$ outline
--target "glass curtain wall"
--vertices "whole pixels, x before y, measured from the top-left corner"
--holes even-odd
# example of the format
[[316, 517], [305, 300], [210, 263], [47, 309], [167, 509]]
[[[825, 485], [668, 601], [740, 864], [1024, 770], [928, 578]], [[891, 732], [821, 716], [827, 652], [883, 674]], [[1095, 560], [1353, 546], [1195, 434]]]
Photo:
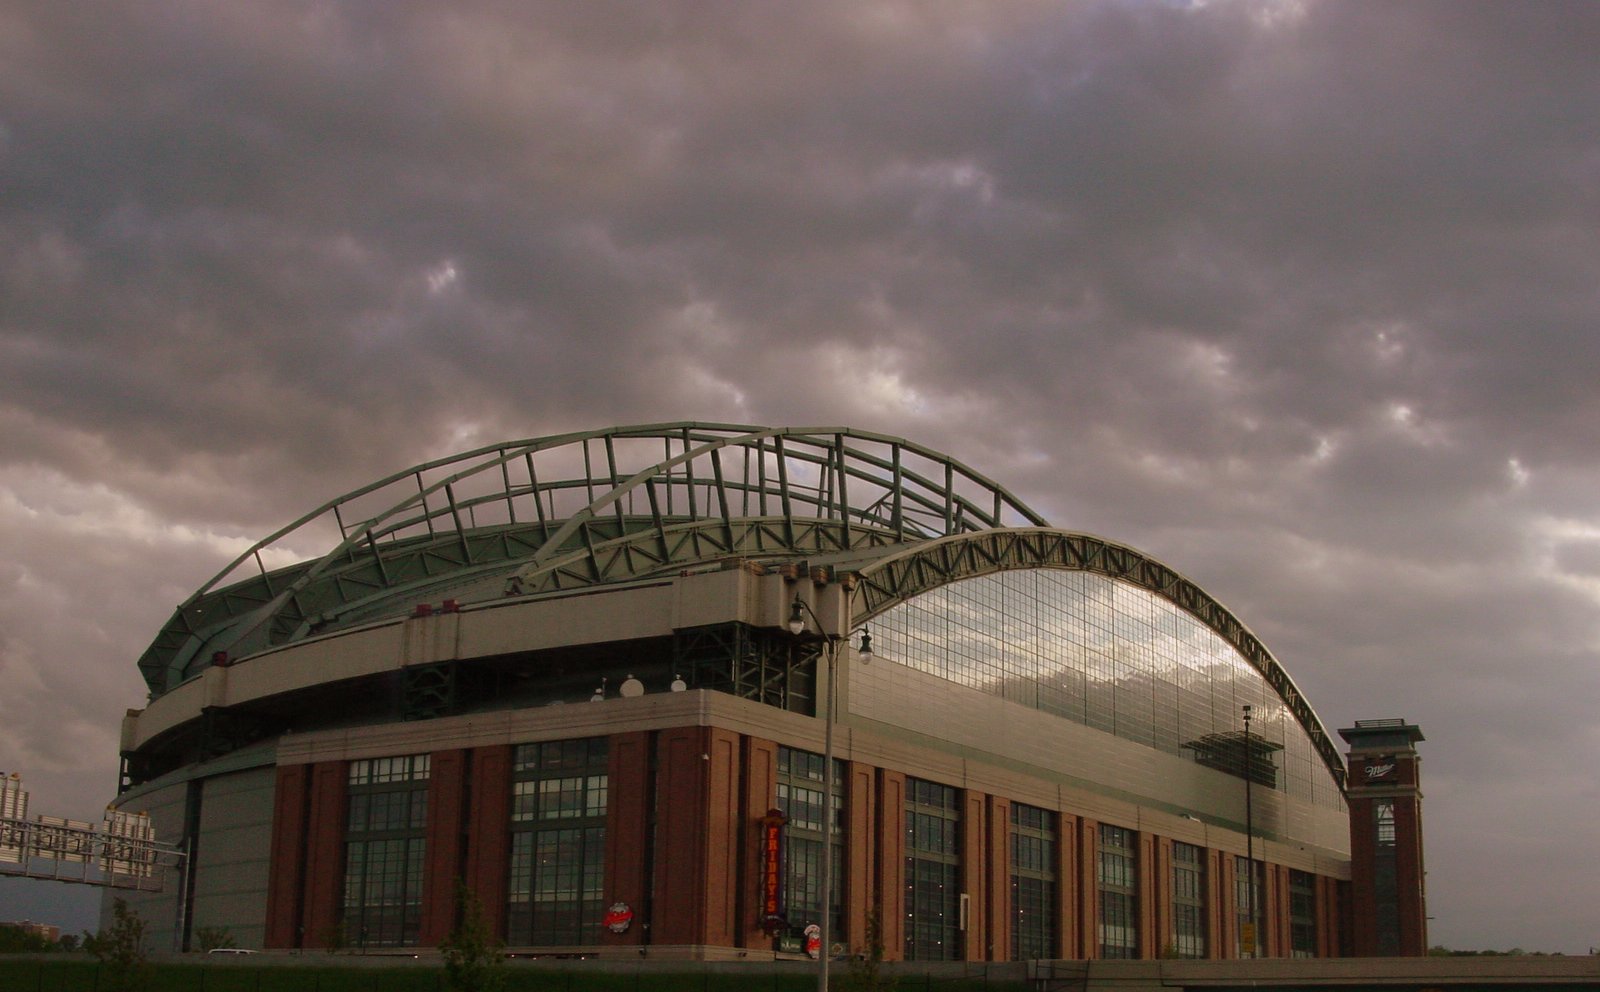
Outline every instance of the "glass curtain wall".
[[1055, 922], [1057, 843], [1054, 814], [1047, 810], [1014, 802], [1011, 806], [1010, 873], [1012, 918], [1011, 935], [1011, 960], [1049, 959], [1055, 957]]
[[907, 960], [960, 960], [962, 955], [960, 908], [960, 854], [959, 791], [952, 787], [917, 779], [907, 779], [905, 866], [905, 956]]
[[1298, 958], [1316, 957], [1317, 923], [1317, 912], [1315, 886], [1315, 876], [1309, 873], [1291, 869], [1289, 875], [1290, 897], [1290, 929], [1291, 937], [1290, 956]]
[[1138, 927], [1138, 878], [1137, 833], [1133, 830], [1101, 823], [1099, 831], [1099, 845], [1097, 871], [1099, 906], [1098, 932], [1099, 956], [1106, 959], [1138, 958], [1140, 954]]
[[520, 745], [514, 751], [507, 926], [507, 942], [513, 946], [559, 946], [596, 944], [604, 912], [605, 823], [608, 803], [608, 745], [604, 737]]
[[308, 935], [306, 939], [331, 946], [346, 944], [360, 948], [416, 945], [420, 926], [430, 758], [427, 754], [352, 761], [349, 767], [345, 881], [340, 933]]
[[1057, 569], [1012, 570], [960, 581], [923, 593], [873, 618], [872, 632], [879, 657], [1169, 753], [1197, 760], [1194, 742], [1232, 739], [1238, 732], [1241, 705], [1253, 706], [1253, 733], [1265, 767], [1256, 770], [1263, 783], [1326, 808], [1345, 810], [1341, 791], [1308, 736], [1264, 678], [1220, 635], [1168, 600], [1142, 588], [1095, 573]]
[[[790, 927], [798, 929], [820, 920], [823, 820], [824, 758], [819, 754], [780, 746], [778, 756], [777, 808], [788, 818], [783, 833], [783, 908]], [[836, 760], [834, 769], [833, 812], [833, 838], [830, 933], [835, 943], [844, 939], [843, 914], [844, 843], [843, 762]]]
[[1205, 861], [1203, 848], [1183, 842], [1172, 842], [1172, 883], [1173, 957], [1197, 960], [1207, 955]]

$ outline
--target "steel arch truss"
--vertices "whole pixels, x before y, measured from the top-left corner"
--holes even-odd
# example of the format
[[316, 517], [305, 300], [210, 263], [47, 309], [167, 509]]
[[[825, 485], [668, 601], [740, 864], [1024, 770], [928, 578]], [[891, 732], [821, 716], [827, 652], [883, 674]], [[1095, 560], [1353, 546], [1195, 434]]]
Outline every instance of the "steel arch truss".
[[1144, 588], [1177, 605], [1223, 638], [1263, 677], [1305, 731], [1336, 782], [1343, 788], [1346, 774], [1342, 757], [1312, 708], [1275, 657], [1225, 606], [1171, 568], [1133, 549], [1089, 535], [1056, 530], [1030, 528], [988, 531], [947, 537], [880, 560], [859, 571], [852, 597], [852, 618], [858, 624], [916, 596], [952, 582], [1008, 570], [1055, 568], [1094, 572]]
[[[138, 662], [153, 695], [168, 691], [218, 655], [242, 656], [336, 626], [391, 614], [413, 599], [480, 579], [505, 595], [526, 595], [631, 579], [729, 556], [812, 555], [872, 548], [1009, 526], [1044, 526], [1046, 521], [1003, 488], [945, 455], [901, 439], [839, 427], [775, 428], [681, 422], [606, 429], [488, 446], [407, 469], [329, 502], [252, 546], [181, 605]], [[333, 551], [286, 567], [269, 568], [268, 561], [301, 559], [304, 545], [325, 547], [332, 540]]]

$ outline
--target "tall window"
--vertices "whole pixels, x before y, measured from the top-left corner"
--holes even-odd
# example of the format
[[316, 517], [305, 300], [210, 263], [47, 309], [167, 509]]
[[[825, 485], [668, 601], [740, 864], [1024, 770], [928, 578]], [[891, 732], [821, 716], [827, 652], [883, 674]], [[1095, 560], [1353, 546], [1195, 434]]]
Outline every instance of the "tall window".
[[906, 920], [904, 953], [907, 960], [959, 960], [962, 956], [960, 906], [959, 809], [957, 789], [919, 779], [907, 779], [905, 893]]
[[513, 946], [583, 945], [597, 943], [604, 910], [605, 821], [608, 801], [607, 741], [604, 737], [521, 745], [514, 750], [507, 940]]
[[1098, 939], [1100, 957], [1108, 959], [1139, 957], [1137, 881], [1137, 833], [1131, 830], [1101, 823], [1099, 833], [1099, 852], [1097, 870], [1099, 897]]
[[[1236, 857], [1235, 885], [1237, 926], [1235, 951], [1237, 956], [1262, 957], [1265, 952], [1265, 928], [1260, 925], [1264, 909], [1264, 887], [1265, 863], [1259, 859], [1253, 861], [1244, 857]], [[1245, 924], [1255, 922], [1255, 945], [1253, 954], [1246, 951], [1244, 945]], [[1250, 912], [1253, 904], [1255, 918], [1252, 922]]]
[[1310, 873], [1294, 870], [1289, 872], [1290, 901], [1291, 957], [1309, 958], [1316, 956], [1316, 937], [1317, 931], [1315, 877]]
[[[791, 926], [800, 927], [820, 921], [823, 828], [824, 761], [822, 755], [780, 746], [778, 754], [777, 807], [789, 818], [784, 830], [784, 873], [783, 892], [785, 916]], [[843, 939], [843, 840], [842, 763], [836, 760], [833, 781], [833, 835], [830, 934], [835, 942]]]
[[1010, 877], [1012, 901], [1011, 960], [1047, 959], [1056, 957], [1054, 939], [1057, 839], [1053, 814], [1046, 810], [1014, 802], [1011, 806]]
[[1394, 804], [1392, 800], [1379, 800], [1374, 803], [1375, 839], [1374, 877], [1376, 926], [1379, 952], [1386, 955], [1397, 955], [1399, 951], [1399, 922], [1398, 881], [1396, 857], [1396, 833]]
[[[342, 921], [343, 939], [359, 947], [407, 946], [416, 944], [420, 923], [430, 758], [428, 754], [353, 761], [350, 765], [345, 878]], [[319, 942], [326, 935], [307, 935]]]
[[1173, 951], [1177, 957], [1196, 959], [1206, 957], [1206, 891], [1204, 851], [1201, 847], [1181, 842], [1174, 842], [1172, 848], [1172, 891]]

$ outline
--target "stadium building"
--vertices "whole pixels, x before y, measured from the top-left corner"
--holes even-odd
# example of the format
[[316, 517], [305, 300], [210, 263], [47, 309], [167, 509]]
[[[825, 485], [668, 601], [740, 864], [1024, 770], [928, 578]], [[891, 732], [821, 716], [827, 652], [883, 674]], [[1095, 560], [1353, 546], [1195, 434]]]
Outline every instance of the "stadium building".
[[1055, 528], [999, 485], [949, 457], [904, 440], [842, 428], [782, 429], [682, 423], [621, 428], [499, 444], [406, 470], [332, 501], [261, 541], [182, 604], [139, 661], [151, 698], [124, 720], [121, 810], [148, 810], [160, 840], [185, 846], [189, 867], [158, 892], [129, 895], [160, 941], [191, 948], [201, 928], [226, 928], [241, 947], [394, 950], [435, 945], [451, 928], [459, 883], [474, 892], [509, 949], [529, 952], [756, 958], [804, 953], [824, 931], [834, 954], [865, 953], [875, 930], [889, 959], [1194, 958], [1419, 953], [1425, 944], [1414, 726], [1371, 720], [1345, 731], [1360, 787], [1348, 792], [1346, 761], [1280, 662], [1220, 603], [1163, 562], [1102, 538]]

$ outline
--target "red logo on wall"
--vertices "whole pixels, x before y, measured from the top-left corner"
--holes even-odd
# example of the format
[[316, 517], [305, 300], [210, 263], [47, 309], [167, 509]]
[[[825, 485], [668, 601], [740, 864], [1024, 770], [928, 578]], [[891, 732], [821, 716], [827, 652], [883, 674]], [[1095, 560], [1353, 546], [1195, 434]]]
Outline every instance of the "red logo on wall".
[[769, 934], [774, 934], [787, 925], [782, 912], [782, 871], [781, 860], [783, 827], [787, 824], [786, 818], [780, 810], [770, 809], [761, 821], [761, 893], [762, 915], [764, 926]]
[[618, 902], [609, 907], [603, 918], [604, 925], [612, 932], [618, 934], [626, 932], [630, 927], [633, 917], [633, 912], [627, 903]]

